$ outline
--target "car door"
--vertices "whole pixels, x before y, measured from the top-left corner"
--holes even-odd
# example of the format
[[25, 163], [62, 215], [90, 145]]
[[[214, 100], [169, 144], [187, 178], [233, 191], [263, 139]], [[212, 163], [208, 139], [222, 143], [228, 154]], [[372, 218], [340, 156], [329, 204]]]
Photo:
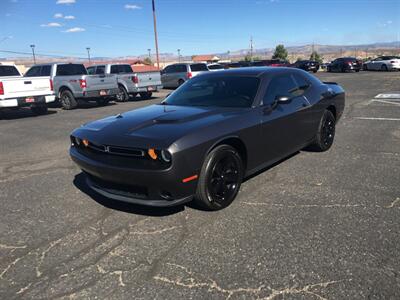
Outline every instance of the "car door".
[[162, 85], [165, 87], [171, 87], [171, 74], [175, 66], [173, 65], [169, 65], [171, 66], [167, 66], [161, 73], [161, 77]]
[[382, 57], [377, 57], [379, 58], [375, 58], [372, 62], [372, 68], [370, 69], [375, 70], [380, 70], [382, 63]]
[[[279, 75], [271, 79], [266, 89], [262, 102], [262, 108], [261, 112], [262, 116], [261, 126], [262, 130], [262, 147], [268, 160], [276, 160], [284, 157], [300, 149], [310, 137], [311, 127], [311, 123], [306, 119], [310, 117], [311, 109], [311, 105], [305, 97], [304, 92], [297, 84], [292, 74]], [[278, 101], [278, 97], [288, 97], [287, 101]]]

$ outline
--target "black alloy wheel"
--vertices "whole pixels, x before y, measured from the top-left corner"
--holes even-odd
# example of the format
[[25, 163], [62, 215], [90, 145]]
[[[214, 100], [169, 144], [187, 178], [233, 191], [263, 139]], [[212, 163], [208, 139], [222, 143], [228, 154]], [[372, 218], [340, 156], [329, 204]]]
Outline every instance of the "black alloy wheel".
[[332, 145], [334, 140], [335, 134], [335, 129], [336, 121], [335, 117], [331, 111], [327, 110], [326, 109], [320, 121], [319, 128], [313, 143], [310, 148], [315, 151], [322, 152], [327, 151]]
[[382, 71], [388, 71], [388, 67], [386, 65], [382, 65], [381, 68]]
[[236, 149], [228, 145], [221, 145], [212, 150], [207, 157], [205, 161], [201, 172], [196, 194], [196, 201], [203, 207], [210, 210], [218, 210], [226, 207], [230, 205], [236, 197], [239, 191], [243, 177], [243, 165], [242, 160]]
[[119, 85], [119, 90], [117, 95], [116, 96], [116, 100], [120, 102], [127, 102], [129, 99], [129, 95], [126, 90], [122, 85]]

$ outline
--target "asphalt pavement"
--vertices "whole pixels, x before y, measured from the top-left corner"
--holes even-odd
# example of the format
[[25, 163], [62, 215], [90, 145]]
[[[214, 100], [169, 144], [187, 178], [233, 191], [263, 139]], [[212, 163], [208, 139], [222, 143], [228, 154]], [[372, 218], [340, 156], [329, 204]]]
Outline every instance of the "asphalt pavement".
[[0, 112], [0, 299], [84, 299], [386, 299], [400, 299], [400, 100], [373, 99], [379, 93], [400, 91], [400, 72], [370, 72], [329, 74], [321, 72], [317, 75], [325, 81], [336, 81], [344, 87], [347, 93], [345, 113], [337, 126], [335, 144], [326, 153], [300, 152], [245, 182], [238, 197], [230, 207], [218, 212], [207, 212], [190, 205], [166, 209], [149, 208], [115, 202], [99, 196], [86, 187], [81, 173], [68, 156], [69, 134], [73, 129], [89, 121], [158, 102], [170, 91], [164, 89], [151, 100], [112, 104], [105, 107], [87, 105], [71, 112], [52, 107], [48, 115], [34, 117], [29, 110]]

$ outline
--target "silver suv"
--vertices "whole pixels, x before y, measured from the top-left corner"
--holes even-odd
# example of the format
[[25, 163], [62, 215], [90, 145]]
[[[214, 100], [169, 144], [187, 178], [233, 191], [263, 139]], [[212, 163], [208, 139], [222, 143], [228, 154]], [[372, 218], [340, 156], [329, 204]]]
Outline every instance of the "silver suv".
[[174, 88], [178, 87], [186, 81], [191, 78], [203, 72], [208, 72], [209, 70], [205, 63], [179, 63], [173, 64], [168, 66], [161, 71], [161, 79], [163, 87]]

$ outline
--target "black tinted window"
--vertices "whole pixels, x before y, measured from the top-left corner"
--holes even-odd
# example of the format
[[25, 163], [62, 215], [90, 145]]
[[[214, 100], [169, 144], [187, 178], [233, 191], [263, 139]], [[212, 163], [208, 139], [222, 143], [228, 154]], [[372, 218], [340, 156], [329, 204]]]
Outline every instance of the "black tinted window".
[[25, 77], [34, 77], [41, 76], [40, 73], [40, 71], [41, 67], [39, 66], [36, 66], [32, 67], [26, 72]]
[[209, 64], [208, 69], [214, 70], [217, 70], [224, 69], [222, 65], [210, 65]]
[[250, 107], [253, 102], [259, 86], [259, 79], [255, 77], [223, 76], [217, 76], [219, 77], [203, 78], [195, 77], [186, 83], [167, 98], [165, 103], [169, 105], [193, 106], [236, 107]]
[[105, 66], [98, 66], [97, 65], [95, 74], [99, 74], [100, 75], [105, 74]]
[[0, 65], [0, 76], [18, 76], [20, 75], [18, 71], [15, 66], [10, 66]]
[[40, 72], [41, 76], [50, 76], [51, 74], [51, 67], [50, 65], [46, 65], [41, 67], [41, 71]]
[[187, 72], [187, 66], [185, 65], [176, 65], [174, 69], [174, 72], [180, 73], [183, 72]]
[[305, 90], [310, 86], [310, 83], [302, 76], [298, 74], [294, 74], [293, 76], [297, 85], [298, 88], [304, 91]]
[[95, 67], [88, 67], [87, 70], [88, 74], [91, 75], [95, 74]]
[[294, 93], [297, 89], [298, 91], [297, 86], [293, 79], [291, 75], [285, 75], [277, 77], [276, 77], [271, 80], [269, 84], [265, 95], [264, 96], [263, 100], [263, 104], [270, 104], [274, 102], [277, 96], [287, 96], [291, 97], [294, 96]]
[[190, 68], [192, 72], [208, 71], [208, 69], [206, 65], [207, 64], [194, 64], [190, 65]]
[[61, 76], [80, 75], [87, 75], [87, 72], [85, 67], [81, 64], [63, 64], [57, 66], [57, 70], [56, 75]]

